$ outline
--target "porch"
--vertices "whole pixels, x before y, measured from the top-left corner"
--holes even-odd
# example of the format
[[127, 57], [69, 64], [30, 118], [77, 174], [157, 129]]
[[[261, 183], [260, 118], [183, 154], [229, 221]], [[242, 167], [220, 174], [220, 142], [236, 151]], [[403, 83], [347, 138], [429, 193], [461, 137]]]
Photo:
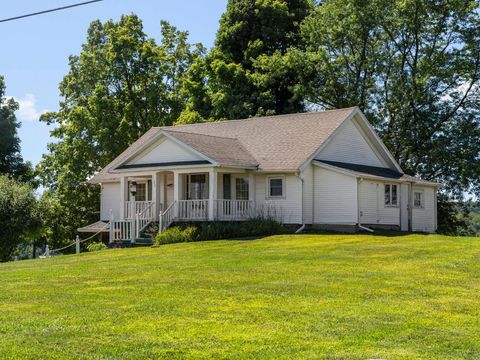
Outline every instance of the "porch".
[[254, 214], [254, 175], [243, 170], [221, 171], [215, 168], [209, 169], [161, 171], [149, 174], [141, 174], [121, 177], [120, 184], [120, 219], [115, 219], [111, 214], [110, 242], [121, 241], [128, 241], [133, 242], [142, 237], [142, 232], [153, 222], [158, 222], [159, 231], [163, 231], [174, 222], [205, 221], [245, 221]]

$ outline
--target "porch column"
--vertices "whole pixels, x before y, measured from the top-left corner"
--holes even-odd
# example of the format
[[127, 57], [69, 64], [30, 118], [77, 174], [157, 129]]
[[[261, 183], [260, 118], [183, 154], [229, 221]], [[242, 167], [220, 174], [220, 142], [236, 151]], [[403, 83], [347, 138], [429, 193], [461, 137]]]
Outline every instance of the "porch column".
[[208, 216], [210, 221], [216, 220], [215, 219], [215, 208], [217, 196], [217, 175], [216, 170], [217, 169], [213, 168], [209, 171], [209, 207]]
[[125, 176], [121, 176], [120, 179], [120, 210], [119, 215], [120, 213], [120, 219], [125, 219], [125, 203], [128, 199], [128, 178]]
[[175, 213], [175, 217], [178, 217], [178, 208], [179, 210], [178, 202], [181, 198], [181, 186], [182, 188], [181, 181], [181, 176], [176, 170], [173, 174], [173, 190], [174, 200], [177, 204], [174, 211]]
[[160, 182], [161, 184], [160, 177], [160, 173], [154, 173], [152, 176], [152, 201], [154, 202], [153, 209], [155, 217], [156, 219], [160, 211], [160, 205], [161, 201], [160, 192]]
[[249, 174], [248, 184], [249, 182], [248, 190], [249, 188], [249, 194], [248, 194], [250, 202], [249, 207], [249, 216], [253, 217], [256, 216], [256, 204], [255, 206], [256, 188], [255, 175], [252, 171]]
[[251, 201], [255, 201], [255, 192], [256, 194], [255, 187], [255, 174], [252, 172], [250, 172], [249, 175], [249, 188], [248, 186], [249, 192], [249, 200]]

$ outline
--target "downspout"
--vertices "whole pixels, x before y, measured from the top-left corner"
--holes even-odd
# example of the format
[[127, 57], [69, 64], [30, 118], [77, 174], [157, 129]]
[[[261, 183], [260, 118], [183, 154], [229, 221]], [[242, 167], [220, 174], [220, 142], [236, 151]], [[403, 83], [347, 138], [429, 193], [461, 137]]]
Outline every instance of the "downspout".
[[357, 181], [357, 225], [359, 228], [369, 232], [372, 233], [375, 231], [372, 229], [361, 225], [360, 216], [360, 203], [359, 186], [360, 184], [363, 180], [363, 178], [358, 178]]
[[303, 231], [305, 227], [304, 216], [304, 179], [301, 177], [299, 172], [297, 172], [296, 175], [300, 180], [301, 182], [301, 214], [302, 224], [300, 228], [295, 231], [295, 234], [297, 234]]

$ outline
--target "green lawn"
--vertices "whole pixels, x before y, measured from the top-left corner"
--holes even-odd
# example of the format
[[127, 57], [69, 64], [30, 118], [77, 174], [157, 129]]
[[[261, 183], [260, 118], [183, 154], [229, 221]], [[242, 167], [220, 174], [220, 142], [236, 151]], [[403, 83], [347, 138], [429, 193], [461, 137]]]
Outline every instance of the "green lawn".
[[92, 358], [103, 359], [126, 358], [221, 358], [436, 359], [480, 359], [480, 238], [457, 238], [432, 235], [379, 236], [361, 235], [288, 235], [245, 241], [236, 240], [168, 245], [157, 248], [135, 248], [12, 263], [0, 264], [0, 358]]

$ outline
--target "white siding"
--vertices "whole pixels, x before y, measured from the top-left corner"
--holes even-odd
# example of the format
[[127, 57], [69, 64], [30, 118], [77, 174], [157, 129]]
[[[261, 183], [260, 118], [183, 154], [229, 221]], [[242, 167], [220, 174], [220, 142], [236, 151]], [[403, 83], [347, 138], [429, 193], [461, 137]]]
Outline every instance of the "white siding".
[[316, 224], [356, 224], [358, 216], [357, 205], [357, 181], [355, 177], [350, 176], [315, 166], [314, 171], [314, 187], [313, 191], [314, 195], [314, 217], [313, 222]]
[[[302, 224], [301, 183], [299, 178], [292, 174], [256, 174], [255, 179], [256, 205], [260, 207], [263, 206], [270, 209], [274, 208], [278, 216], [281, 218], [282, 222], [289, 224]], [[271, 175], [276, 175], [285, 176], [285, 198], [272, 200], [267, 198], [266, 185], [267, 177]]]
[[313, 206], [314, 182], [313, 184], [314, 178], [314, 168], [317, 168], [312, 164], [310, 163], [301, 174], [303, 181], [303, 214], [305, 224], [313, 224]]
[[166, 162], [187, 161], [204, 160], [203, 158], [182, 146], [171, 140], [163, 137], [153, 145], [127, 163], [130, 164], [140, 164], [157, 163]]
[[120, 217], [120, 183], [106, 183], [102, 184], [101, 191], [101, 220], [110, 220], [110, 208], [113, 212], [114, 218], [119, 219]]
[[[359, 185], [360, 223], [365, 224], [396, 225], [400, 225], [400, 207], [386, 207], [384, 204], [384, 182], [376, 182], [368, 180], [363, 180]], [[400, 184], [398, 184], [398, 191], [401, 192]], [[400, 199], [401, 194], [398, 194]]]
[[386, 167], [386, 165], [379, 157], [369, 144], [362, 133], [352, 120], [344, 125], [340, 130], [319, 154], [316, 158], [320, 160], [325, 160], [374, 166], [381, 167]]
[[412, 213], [412, 230], [415, 231], [428, 232], [432, 232], [436, 231], [435, 226], [435, 213], [436, 209], [435, 202], [435, 192], [434, 188], [430, 187], [426, 187], [414, 186], [412, 191], [419, 190], [423, 190], [424, 196], [424, 209], [413, 208]]
[[409, 229], [409, 209], [408, 205], [409, 201], [409, 192], [410, 192], [409, 188], [409, 184], [402, 184], [401, 186], [400, 203], [401, 229], [403, 231], [408, 231]]

